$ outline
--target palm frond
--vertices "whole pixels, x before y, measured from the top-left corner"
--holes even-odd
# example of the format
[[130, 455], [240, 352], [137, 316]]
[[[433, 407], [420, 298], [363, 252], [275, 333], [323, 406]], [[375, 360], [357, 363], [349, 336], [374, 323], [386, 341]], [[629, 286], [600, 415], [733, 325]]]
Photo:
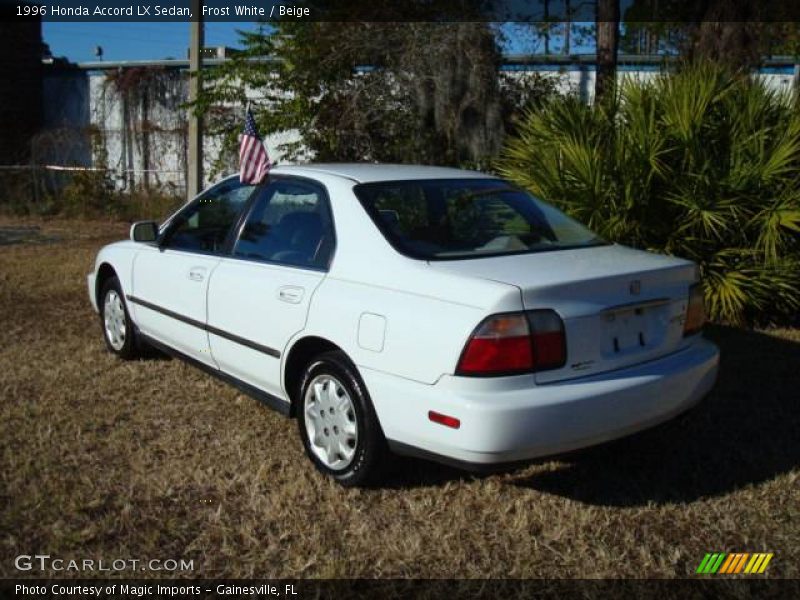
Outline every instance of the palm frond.
[[585, 105], [575, 97], [550, 102], [527, 113], [517, 136], [509, 140], [497, 164], [500, 173], [563, 209], [608, 239], [689, 258], [699, 263], [711, 317], [737, 324], [749, 320], [769, 321], [781, 314], [792, 315], [800, 305], [800, 113], [792, 99], [767, 88], [763, 82], [732, 74], [713, 64], [701, 64], [648, 81], [624, 80], [619, 89], [619, 100], [613, 120], [605, 111]]

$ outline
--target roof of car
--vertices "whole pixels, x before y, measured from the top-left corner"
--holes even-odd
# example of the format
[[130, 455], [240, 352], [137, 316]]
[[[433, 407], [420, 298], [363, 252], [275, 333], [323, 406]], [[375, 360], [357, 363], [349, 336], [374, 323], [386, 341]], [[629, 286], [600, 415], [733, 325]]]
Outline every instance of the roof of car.
[[419, 165], [364, 163], [312, 163], [295, 165], [278, 165], [271, 171], [276, 174], [287, 174], [312, 176], [316, 174], [324, 174], [337, 176], [349, 179], [359, 183], [386, 181], [413, 180], [419, 179], [492, 178], [492, 176], [481, 172], [442, 167]]

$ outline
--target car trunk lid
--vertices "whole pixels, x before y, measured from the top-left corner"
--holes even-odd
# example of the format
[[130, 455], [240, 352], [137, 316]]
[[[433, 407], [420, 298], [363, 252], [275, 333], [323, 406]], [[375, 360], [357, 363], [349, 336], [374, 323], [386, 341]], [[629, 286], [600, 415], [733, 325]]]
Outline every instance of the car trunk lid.
[[683, 344], [683, 329], [689, 286], [695, 279], [695, 268], [692, 262], [615, 245], [600, 246], [517, 255], [453, 261], [435, 261], [430, 263], [433, 268], [454, 271], [466, 276], [485, 278], [514, 285], [520, 289], [523, 306], [528, 310], [550, 308], [556, 310], [564, 321], [567, 351], [567, 362], [562, 368], [535, 373], [536, 383], [547, 383], [606, 372], [648, 361], [675, 351]]

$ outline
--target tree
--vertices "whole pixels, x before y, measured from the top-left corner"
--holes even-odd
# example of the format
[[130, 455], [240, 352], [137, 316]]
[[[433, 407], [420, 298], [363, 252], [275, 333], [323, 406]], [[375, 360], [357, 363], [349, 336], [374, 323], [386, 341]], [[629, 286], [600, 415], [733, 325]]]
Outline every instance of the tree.
[[700, 0], [690, 3], [683, 0], [634, 0], [626, 6], [623, 18], [625, 31], [620, 44], [627, 52], [637, 52], [653, 49], [652, 41], [657, 40], [658, 49], [678, 53], [692, 62], [715, 61], [735, 70], [748, 70], [758, 65], [762, 57], [779, 54], [797, 56], [800, 51], [800, 4], [776, 0], [762, 0], [756, 3], [749, 0]]
[[496, 39], [491, 29], [485, 23], [454, 23], [446, 24], [424, 23], [406, 25], [406, 32], [400, 42], [401, 52], [394, 55], [390, 64], [399, 79], [413, 90], [415, 99], [415, 111], [423, 127], [430, 127], [439, 139], [442, 160], [448, 164], [484, 164], [499, 151], [503, 138], [504, 126], [501, 113], [501, 95], [498, 83], [498, 72], [501, 56]]
[[746, 0], [704, 0], [695, 7], [700, 20], [695, 23], [690, 56], [695, 59], [716, 61], [737, 69], [747, 69], [758, 66], [764, 56], [772, 54], [783, 54], [797, 57], [800, 52], [800, 4], [778, 0], [766, 0], [756, 3]]
[[[508, 117], [497, 75], [501, 57], [494, 29], [485, 22], [424, 23], [340, 22], [279, 23], [274, 31], [241, 32], [244, 52], [208, 73], [208, 83], [196, 107], [207, 116], [209, 131], [224, 136], [224, 156], [233, 156], [247, 89], [261, 130], [269, 133], [297, 131], [300, 141], [281, 148], [290, 160], [312, 156], [317, 160], [415, 162], [437, 164], [486, 166], [500, 149]], [[218, 170], [232, 167], [223, 160], [217, 163]]]
[[690, 55], [691, 57], [723, 63], [736, 69], [748, 69], [758, 63], [760, 59], [759, 26], [754, 21], [757, 15], [753, 3], [749, 0], [706, 0], [697, 4], [697, 8], [703, 10], [702, 19], [696, 28]]
[[596, 21], [596, 51], [597, 61], [595, 87], [595, 103], [602, 104], [613, 99], [616, 82], [617, 60], [619, 41], [619, 29], [620, 13], [619, 0], [597, 0]]

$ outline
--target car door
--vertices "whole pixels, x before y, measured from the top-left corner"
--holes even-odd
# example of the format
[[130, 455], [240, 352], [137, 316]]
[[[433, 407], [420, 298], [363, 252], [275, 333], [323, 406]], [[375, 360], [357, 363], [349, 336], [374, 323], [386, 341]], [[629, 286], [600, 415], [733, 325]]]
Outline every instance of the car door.
[[207, 333], [205, 329], [207, 292], [209, 279], [230, 242], [230, 234], [255, 186], [240, 185], [237, 177], [223, 181], [205, 192], [179, 212], [167, 223], [157, 243], [142, 249], [134, 259], [132, 292], [129, 300], [134, 312], [134, 319], [142, 333], [163, 343], [191, 358], [213, 367], [217, 366], [211, 356]]
[[280, 357], [289, 339], [304, 328], [312, 295], [324, 277], [332, 257], [335, 244], [335, 236], [328, 197], [324, 188], [315, 182], [298, 178], [280, 177], [258, 191], [250, 204], [249, 213], [243, 222], [230, 256], [222, 258], [211, 276], [208, 293], [208, 326], [211, 354], [222, 370], [277, 397], [284, 398], [280, 374]]

